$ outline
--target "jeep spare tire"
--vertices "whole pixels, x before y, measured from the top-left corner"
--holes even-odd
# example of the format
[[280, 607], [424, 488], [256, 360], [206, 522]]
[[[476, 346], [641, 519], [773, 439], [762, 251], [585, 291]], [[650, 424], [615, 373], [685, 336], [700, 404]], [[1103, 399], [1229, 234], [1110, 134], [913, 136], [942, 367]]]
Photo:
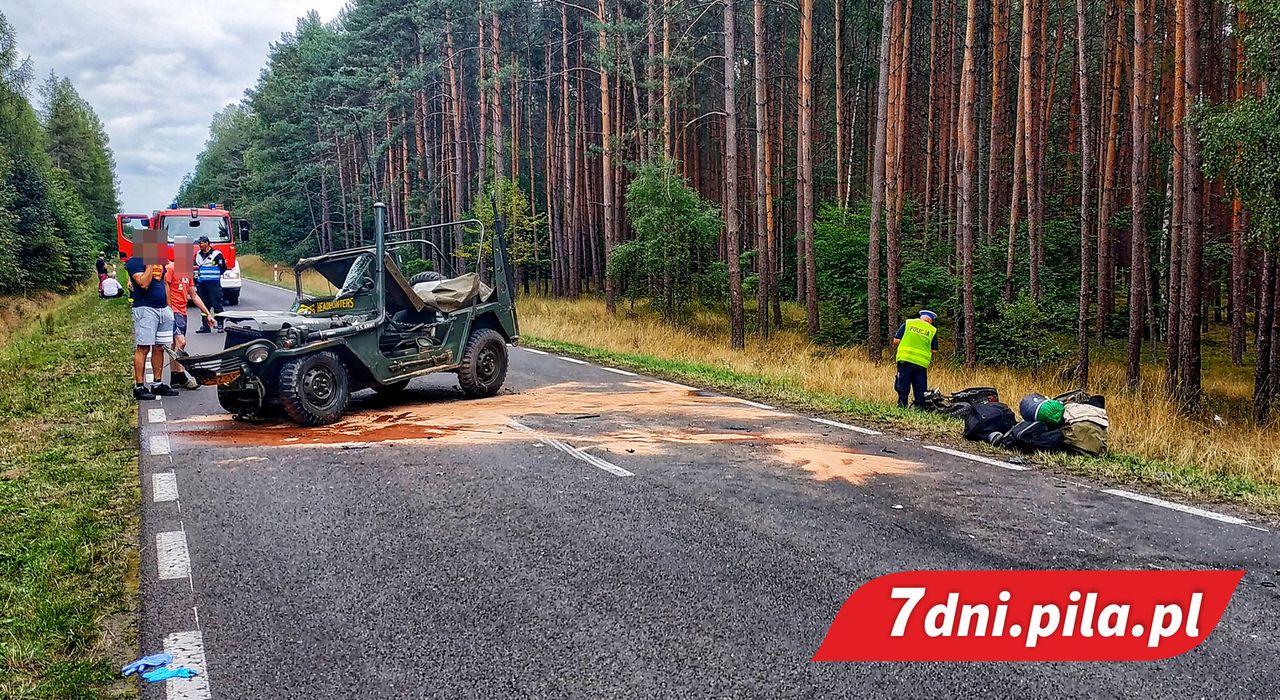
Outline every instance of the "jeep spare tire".
[[408, 280], [410, 287], [419, 283], [437, 281], [442, 281], [446, 278], [441, 274], [437, 272], [428, 270], [417, 273], [411, 276]]
[[351, 393], [348, 372], [339, 358], [332, 352], [324, 351], [289, 360], [282, 367], [279, 375], [278, 386], [282, 406], [290, 418], [301, 425], [315, 426], [333, 423], [342, 417], [349, 403]]
[[492, 397], [503, 385], [507, 371], [508, 359], [506, 343], [502, 335], [496, 331], [488, 328], [481, 328], [472, 330], [463, 352], [460, 366], [458, 370], [459, 383], [466, 396], [473, 398]]

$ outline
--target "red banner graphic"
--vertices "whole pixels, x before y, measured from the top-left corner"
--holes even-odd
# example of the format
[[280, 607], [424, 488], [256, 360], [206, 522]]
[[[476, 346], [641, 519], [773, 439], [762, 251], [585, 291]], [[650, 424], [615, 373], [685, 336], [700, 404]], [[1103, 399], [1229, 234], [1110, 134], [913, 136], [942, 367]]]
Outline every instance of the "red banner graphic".
[[1243, 574], [1244, 570], [1212, 571], [1085, 571], [1022, 570], [1016, 571], [924, 571], [902, 572], [876, 578], [856, 589], [839, 611], [813, 661], [1149, 661], [1177, 656], [1199, 645], [1214, 630]]

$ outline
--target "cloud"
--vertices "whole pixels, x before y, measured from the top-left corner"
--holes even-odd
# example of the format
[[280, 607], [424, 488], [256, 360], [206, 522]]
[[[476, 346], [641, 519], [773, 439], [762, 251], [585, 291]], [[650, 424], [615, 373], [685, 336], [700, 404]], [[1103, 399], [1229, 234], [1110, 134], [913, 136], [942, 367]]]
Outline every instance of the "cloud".
[[266, 59], [269, 44], [296, 27], [297, 18], [314, 8], [328, 21], [346, 4], [346, 0], [228, 0], [209, 4], [160, 0], [9, 0], [2, 11], [16, 32], [20, 54], [32, 57], [38, 76], [53, 71], [72, 80], [83, 97], [94, 107], [107, 129], [118, 167], [123, 205], [127, 211], [145, 213], [168, 204], [203, 148], [212, 115], [238, 99], [255, 83]]

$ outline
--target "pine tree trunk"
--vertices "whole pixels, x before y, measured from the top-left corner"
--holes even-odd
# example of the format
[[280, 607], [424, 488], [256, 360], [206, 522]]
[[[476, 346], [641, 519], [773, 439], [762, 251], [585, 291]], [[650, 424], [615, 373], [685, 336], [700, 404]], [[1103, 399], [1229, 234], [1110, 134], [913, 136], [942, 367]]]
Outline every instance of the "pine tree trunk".
[[996, 235], [998, 205], [1005, 190], [1004, 162], [1008, 133], [1008, 110], [1006, 90], [1008, 63], [1008, 29], [1010, 0], [991, 0], [991, 20], [992, 24], [991, 47], [991, 108], [987, 184], [987, 240], [994, 240]]
[[973, 286], [975, 210], [976, 206], [975, 177], [977, 166], [976, 96], [977, 86], [976, 50], [977, 0], [968, 0], [966, 18], [965, 42], [960, 99], [959, 135], [961, 154], [961, 169], [959, 177], [959, 198], [960, 210], [959, 235], [962, 252], [963, 342], [966, 368], [972, 369], [976, 364], [976, 343], [975, 329], [976, 317]]
[[1148, 188], [1148, 151], [1152, 90], [1151, 86], [1152, 26], [1151, 16], [1155, 8], [1147, 4], [1158, 0], [1134, 0], [1134, 18], [1132, 87], [1130, 93], [1131, 132], [1133, 143], [1130, 180], [1132, 201], [1128, 340], [1126, 382], [1130, 391], [1138, 389], [1141, 379], [1141, 349], [1144, 332], [1144, 311], [1148, 310], [1147, 297], [1149, 293], [1146, 212]]
[[757, 319], [758, 331], [762, 338], [768, 338], [770, 329], [769, 313], [772, 267], [770, 238], [771, 230], [767, 208], [767, 142], [769, 138], [767, 98], [767, 61], [765, 51], [764, 0], [753, 0], [753, 39], [754, 85], [756, 131], [755, 138], [755, 204], [757, 267]]
[[1080, 152], [1081, 158], [1080, 174], [1081, 188], [1079, 207], [1079, 224], [1081, 237], [1080, 256], [1080, 283], [1078, 293], [1077, 345], [1076, 385], [1082, 389], [1087, 389], [1089, 385], [1090, 358], [1088, 321], [1090, 308], [1089, 284], [1093, 252], [1091, 247], [1090, 188], [1093, 166], [1093, 154], [1091, 138], [1086, 32], [1087, 21], [1085, 0], [1075, 0], [1076, 14], [1076, 79], [1078, 84]]
[[1183, 28], [1186, 21], [1184, 0], [1175, 0], [1175, 22], [1173, 26], [1175, 49], [1174, 53], [1172, 122], [1174, 147], [1172, 155], [1172, 211], [1169, 229], [1169, 256], [1168, 260], [1166, 333], [1168, 341], [1166, 356], [1166, 389], [1171, 396], [1178, 397], [1181, 388], [1182, 328], [1182, 317], [1184, 302], [1182, 298], [1183, 260], [1186, 186], [1185, 181], [1185, 150], [1181, 147], [1185, 142], [1183, 124], [1185, 105], [1185, 33]]
[[798, 135], [803, 148], [797, 185], [802, 195], [800, 218], [801, 226], [799, 234], [803, 237], [805, 272], [805, 297], [809, 338], [816, 337], [819, 327], [816, 269], [814, 254], [814, 210], [812, 145], [813, 87], [813, 22], [814, 0], [800, 0], [801, 19], [799, 92], [800, 96]]
[[907, 140], [907, 111], [910, 68], [911, 28], [910, 21], [913, 11], [913, 0], [906, 0], [904, 16], [902, 20], [902, 38], [896, 59], [897, 83], [893, 133], [893, 164], [891, 193], [890, 208], [886, 230], [886, 321], [890, 328], [896, 327], [901, 318], [898, 280], [901, 267], [901, 228], [905, 189], [905, 144]]
[[[1184, 408], [1189, 411], [1198, 410], [1201, 402], [1201, 339], [1203, 320], [1202, 262], [1203, 258], [1203, 181], [1198, 130], [1193, 121], [1183, 121], [1184, 179], [1184, 254], [1183, 258], [1181, 356], [1179, 361], [1180, 383], [1179, 397]], [[1185, 115], [1190, 115], [1201, 97], [1200, 68], [1200, 25], [1199, 0], [1183, 0], [1185, 4], [1183, 27], [1184, 84]]]
[[1110, 220], [1115, 208], [1115, 176], [1119, 146], [1121, 91], [1124, 63], [1123, 50], [1127, 37], [1122, 23], [1117, 23], [1114, 57], [1107, 101], [1105, 156], [1103, 162], [1103, 182], [1099, 205], [1097, 232], [1098, 239], [1097, 256], [1097, 284], [1098, 294], [1096, 316], [1096, 335], [1100, 341], [1105, 337], [1106, 320], [1115, 309], [1114, 294], [1115, 275]]
[[[614, 206], [614, 174], [611, 139], [613, 134], [611, 108], [610, 75], [612, 63], [612, 54], [605, 25], [608, 20], [606, 0], [598, 0], [598, 18], [600, 25], [597, 37], [601, 63], [600, 80], [601, 145], [602, 153], [602, 189], [604, 225], [604, 264], [606, 264], [616, 242], [616, 228]], [[603, 279], [607, 309], [611, 314], [616, 308], [616, 291], [610, 275], [604, 274]]]
[[739, 229], [738, 200], [738, 164], [736, 78], [736, 29], [734, 0], [723, 0], [724, 54], [723, 64], [724, 86], [724, 169], [725, 199], [724, 206], [730, 304], [730, 332], [731, 346], [737, 350], [745, 347], [744, 305], [742, 295], [742, 274], [740, 262], [741, 233]]
[[834, 89], [836, 174], [837, 190], [837, 201], [845, 202], [845, 181], [844, 172], [846, 165], [844, 159], [844, 134], [845, 118], [843, 69], [844, 65], [842, 8], [843, 0], [833, 0], [834, 8], [834, 63], [835, 85]]
[[883, 0], [876, 115], [874, 128], [875, 138], [872, 171], [870, 224], [869, 229], [867, 294], [868, 304], [868, 353], [871, 360], [877, 362], [882, 359], [883, 343], [881, 331], [880, 304], [881, 220], [884, 201], [886, 164], [888, 104], [890, 55], [894, 0]]
[[1039, 269], [1036, 252], [1039, 246], [1040, 222], [1037, 216], [1037, 204], [1039, 200], [1037, 190], [1036, 153], [1037, 115], [1039, 111], [1034, 96], [1033, 84], [1037, 79], [1033, 52], [1036, 5], [1034, 0], [1024, 0], [1022, 22], [1019, 85], [1019, 109], [1022, 114], [1024, 185], [1027, 213], [1027, 232], [1029, 256], [1029, 285], [1031, 296], [1038, 300], [1040, 295]]
[[493, 122], [494, 164], [494, 179], [505, 177], [507, 168], [504, 129], [501, 64], [501, 44], [499, 18], [495, 10], [490, 17], [491, 34], [490, 39], [490, 53], [492, 64], [493, 83], [491, 87], [491, 111]]

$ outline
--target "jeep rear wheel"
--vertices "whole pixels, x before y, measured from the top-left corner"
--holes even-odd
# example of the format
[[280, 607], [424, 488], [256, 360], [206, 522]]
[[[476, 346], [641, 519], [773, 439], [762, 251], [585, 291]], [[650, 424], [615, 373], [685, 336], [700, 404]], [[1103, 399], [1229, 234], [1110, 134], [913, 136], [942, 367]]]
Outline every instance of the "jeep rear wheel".
[[459, 383], [465, 394], [473, 398], [487, 397], [496, 394], [503, 384], [507, 371], [508, 359], [506, 343], [502, 335], [491, 329], [484, 328], [473, 330], [464, 349], [458, 373]]
[[314, 426], [332, 423], [342, 418], [349, 403], [351, 391], [348, 373], [340, 359], [334, 353], [325, 351], [287, 361], [281, 369], [278, 384], [282, 407], [291, 419], [302, 425]]

